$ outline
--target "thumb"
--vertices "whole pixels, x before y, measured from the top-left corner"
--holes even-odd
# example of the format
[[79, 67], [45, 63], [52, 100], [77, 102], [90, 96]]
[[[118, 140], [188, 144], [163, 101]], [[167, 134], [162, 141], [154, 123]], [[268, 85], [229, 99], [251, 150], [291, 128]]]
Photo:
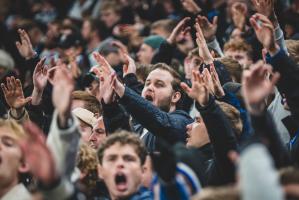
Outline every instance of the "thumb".
[[32, 97], [27, 97], [24, 101], [24, 103], [25, 105], [32, 101]]

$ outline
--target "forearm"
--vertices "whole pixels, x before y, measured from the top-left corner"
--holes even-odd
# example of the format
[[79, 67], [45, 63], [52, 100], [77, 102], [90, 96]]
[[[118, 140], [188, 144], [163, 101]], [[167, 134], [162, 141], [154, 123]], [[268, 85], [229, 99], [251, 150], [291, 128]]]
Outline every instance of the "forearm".
[[56, 110], [53, 115], [50, 131], [47, 140], [47, 144], [49, 148], [53, 155], [56, 166], [56, 171], [60, 174], [64, 175], [69, 178], [74, 169], [77, 152], [81, 135], [78, 128], [78, 122], [76, 118], [72, 116], [68, 119], [69, 123], [65, 128], [60, 128], [58, 120], [58, 114]]
[[106, 104], [102, 101], [103, 114], [103, 118], [106, 131], [110, 134], [114, 132], [119, 129], [124, 129], [130, 131], [131, 131], [131, 129], [129, 121], [129, 116], [121, 107], [121, 106], [115, 103], [113, 104]]
[[277, 86], [279, 90], [279, 92], [285, 94], [287, 98], [292, 96], [292, 94], [298, 90], [299, 78], [299, 69], [294, 61], [289, 57], [286, 54], [283, 50], [278, 51], [275, 56], [267, 56], [267, 62], [273, 66], [274, 71], [275, 71], [279, 72], [281, 76], [279, 81], [278, 82]]
[[119, 101], [132, 116], [135, 119], [145, 128], [149, 131], [156, 135], [157, 133], [161, 133], [170, 134], [170, 133], [172, 129], [172, 125], [169, 118], [168, 113], [165, 112], [161, 110], [155, 106], [150, 102], [146, 100], [140, 96], [132, 90], [126, 86], [124, 95]]
[[224, 57], [224, 54], [216, 37], [211, 41], [212, 42], [207, 43], [208, 47], [215, 50], [220, 56], [220, 57]]
[[124, 76], [124, 83], [125, 85], [133, 90], [140, 95], [141, 95], [143, 87], [143, 84], [142, 83], [138, 81], [136, 74], [131, 73]]
[[38, 90], [35, 86], [33, 90], [31, 97], [32, 95], [32, 99], [31, 104], [34, 105], [38, 105], [40, 104], [42, 100], [43, 90]]
[[290, 164], [290, 158], [286, 148], [285, 147], [280, 139], [274, 123], [270, 114], [265, 111], [264, 113], [263, 113], [259, 116], [255, 116], [251, 115], [251, 117], [252, 125], [255, 131], [255, 134], [263, 140], [261, 141], [265, 141], [265, 144], [268, 148], [275, 162], [276, 167], [280, 168], [286, 166]]
[[196, 104], [196, 107], [200, 112], [208, 131], [209, 137], [214, 150], [215, 159], [218, 170], [221, 174], [222, 178], [221, 179], [223, 183], [230, 183], [234, 182], [235, 176], [235, 168], [233, 163], [229, 159], [227, 155], [231, 151], [237, 151], [237, 142], [233, 131], [228, 119], [224, 113], [211, 97], [209, 103], [205, 108], [199, 106], [199, 104]]
[[151, 62], [152, 64], [161, 63], [165, 63], [169, 65], [170, 65], [171, 61], [173, 57], [173, 52], [176, 46], [169, 43], [166, 41], [164, 41], [160, 46], [157, 53], [154, 56]]
[[279, 24], [278, 23], [276, 27], [275, 25], [275, 40], [277, 44], [278, 44], [280, 48], [288, 54], [288, 52], [285, 41], [284, 36], [283, 30], [281, 28]]

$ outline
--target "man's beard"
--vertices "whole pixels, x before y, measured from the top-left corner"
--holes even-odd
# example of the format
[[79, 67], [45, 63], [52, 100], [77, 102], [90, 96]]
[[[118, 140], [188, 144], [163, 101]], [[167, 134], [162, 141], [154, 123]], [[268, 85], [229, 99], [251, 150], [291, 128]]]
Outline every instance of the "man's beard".
[[170, 110], [172, 95], [169, 96], [161, 101], [157, 106], [157, 107], [163, 111], [167, 112], [171, 111]]

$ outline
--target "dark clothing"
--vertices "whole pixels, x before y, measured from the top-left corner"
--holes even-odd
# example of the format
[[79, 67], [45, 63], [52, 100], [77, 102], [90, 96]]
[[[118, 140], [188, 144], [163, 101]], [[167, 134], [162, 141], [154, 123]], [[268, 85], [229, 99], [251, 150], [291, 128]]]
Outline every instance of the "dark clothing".
[[202, 107], [196, 103], [196, 107], [200, 113], [206, 126], [213, 149], [214, 153], [214, 163], [210, 169], [207, 175], [207, 180], [209, 185], [221, 185], [229, 183], [233, 183], [235, 180], [235, 167], [231, 160], [228, 157], [228, 152], [233, 150], [236, 151], [238, 145], [231, 126], [226, 115], [216, 103], [212, 97], [210, 97], [209, 103], [206, 107]]
[[[143, 98], [131, 89], [126, 86], [124, 96], [118, 101], [133, 118], [133, 129], [141, 138], [144, 142], [149, 152], [155, 151], [159, 148], [156, 145], [156, 139], [160, 137], [166, 140], [169, 144], [174, 144], [178, 142], [182, 142], [185, 143], [186, 139], [186, 126], [194, 121], [192, 119], [186, 112], [179, 110], [169, 113], [165, 112], [161, 110], [148, 101]], [[104, 112], [103, 116], [106, 129], [111, 130], [115, 130], [119, 128], [119, 124], [128, 124], [123, 121], [129, 119], [125, 117], [125, 114], [121, 114], [109, 111], [107, 105], [103, 105]], [[115, 104], [115, 106], [109, 108], [121, 111], [120, 108], [117, 109]], [[116, 118], [120, 116], [124, 117], [123, 119]]]
[[[274, 70], [280, 73], [281, 77], [277, 84], [278, 89], [280, 93], [286, 97], [287, 103], [290, 108], [292, 120], [294, 124], [299, 124], [299, 87], [298, 89], [299, 81], [299, 68], [297, 64], [289, 57], [286, 54], [282, 49], [277, 54], [272, 57], [267, 56], [267, 62], [271, 64]], [[299, 141], [297, 133], [299, 130], [296, 130], [296, 132], [291, 133], [290, 149], [292, 157], [293, 162], [299, 163], [298, 159], [299, 151]]]
[[263, 141], [268, 148], [273, 158], [276, 167], [279, 168], [284, 167], [290, 165], [290, 158], [287, 150], [280, 139], [279, 134], [278, 134], [274, 123], [270, 114], [266, 112], [260, 116], [251, 116], [252, 123], [255, 133], [256, 136]]
[[164, 161], [159, 164], [160, 168], [166, 168], [159, 171], [163, 172], [168, 171], [173, 168], [172, 164], [174, 159], [171, 157], [175, 156], [177, 161], [183, 162], [193, 170], [197, 176], [202, 186], [219, 186], [234, 182], [235, 174], [235, 168], [233, 163], [228, 159], [227, 153], [232, 150], [237, 151], [237, 143], [233, 131], [225, 114], [215, 102], [215, 101], [212, 97], [209, 102], [208, 106], [204, 107], [196, 106], [200, 112], [207, 128], [210, 139], [210, 143], [198, 148], [186, 148], [184, 145], [178, 144], [173, 147], [168, 147], [175, 153], [168, 153], [171, 152], [164, 147], [162, 154], [168, 154], [168, 156], [164, 156]]
[[291, 112], [294, 117], [299, 118], [299, 87], [298, 89], [299, 81], [299, 68], [293, 60], [289, 57], [286, 54], [283, 50], [280, 50], [275, 56], [271, 57], [268, 54], [267, 58], [267, 62], [273, 66], [274, 71], [275, 71], [279, 72], [281, 76], [280, 79], [277, 84], [278, 89], [281, 94], [286, 97]]

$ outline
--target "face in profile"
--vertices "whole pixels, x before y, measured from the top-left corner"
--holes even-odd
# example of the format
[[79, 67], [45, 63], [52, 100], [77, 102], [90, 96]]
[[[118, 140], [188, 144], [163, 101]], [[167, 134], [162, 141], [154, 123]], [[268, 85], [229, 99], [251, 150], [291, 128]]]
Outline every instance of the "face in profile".
[[146, 44], [142, 44], [137, 54], [138, 60], [141, 64], [150, 64], [154, 54], [154, 52], [153, 48]]
[[108, 188], [110, 195], [112, 199], [123, 199], [137, 192], [141, 184], [143, 175], [143, 167], [140, 159], [135, 149], [132, 145], [127, 144], [123, 145], [118, 142], [111, 146], [106, 149], [103, 154], [102, 163], [98, 166], [100, 178], [102, 178]]
[[203, 120], [201, 117], [196, 117], [195, 121], [187, 126], [187, 133], [186, 146], [189, 147], [199, 148], [210, 142], [208, 134], [207, 129]]
[[104, 122], [102, 117], [100, 117], [97, 122], [95, 126], [93, 127], [92, 132], [89, 138], [89, 146], [94, 149], [98, 149], [98, 148], [103, 141], [106, 137], [107, 135], [105, 129]]

